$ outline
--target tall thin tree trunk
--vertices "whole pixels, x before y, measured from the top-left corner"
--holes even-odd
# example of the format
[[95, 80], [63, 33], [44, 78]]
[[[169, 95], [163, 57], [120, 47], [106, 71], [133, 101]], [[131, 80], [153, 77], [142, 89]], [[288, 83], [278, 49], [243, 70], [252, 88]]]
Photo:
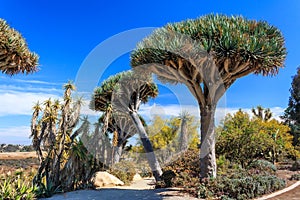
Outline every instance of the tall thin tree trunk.
[[216, 105], [209, 105], [201, 107], [200, 105], [201, 125], [201, 131], [200, 162], [200, 177], [203, 178], [212, 177], [216, 178], [216, 166], [215, 145], [215, 138], [214, 125], [215, 125], [214, 121]]
[[188, 148], [188, 136], [187, 123], [187, 119], [183, 117], [181, 120], [181, 126], [180, 141], [180, 150], [181, 152], [187, 150]]
[[160, 181], [161, 179], [162, 171], [159, 163], [154, 153], [153, 148], [148, 136], [142, 123], [137, 113], [135, 112], [130, 112], [130, 115], [132, 119], [135, 124], [139, 134], [141, 140], [146, 154], [147, 159], [151, 169], [156, 181]]

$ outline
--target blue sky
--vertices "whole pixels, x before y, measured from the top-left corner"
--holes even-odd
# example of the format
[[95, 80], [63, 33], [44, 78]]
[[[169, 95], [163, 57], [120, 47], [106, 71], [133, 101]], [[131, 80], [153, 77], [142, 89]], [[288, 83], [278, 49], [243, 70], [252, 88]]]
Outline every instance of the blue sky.
[[[298, 49], [300, 42], [299, 32], [300, 28], [300, 2], [296, 0], [284, 1], [275, 0], [255, 1], [236, 1], [232, 0], [222, 1], [189, 0], [181, 1], [159, 1], [155, 0], [149, 1], [67, 1], [45, 0], [35, 1], [7, 0], [1, 2], [0, 17], [6, 20], [11, 26], [20, 31], [27, 41], [31, 50], [39, 54], [40, 71], [30, 75], [18, 75], [11, 77], [0, 73], [0, 143], [28, 143], [31, 108], [34, 102], [38, 100], [44, 100], [50, 97], [57, 98], [62, 94], [61, 85], [69, 80], [75, 80], [78, 72], [84, 61], [98, 45], [119, 33], [130, 30], [147, 27], [160, 27], [169, 22], [177, 22], [190, 18], [196, 18], [205, 14], [216, 13], [231, 15], [241, 15], [250, 19], [265, 20], [280, 29], [285, 37], [288, 54], [285, 66], [276, 77], [265, 77], [250, 75], [239, 80], [228, 90], [219, 107], [226, 108], [227, 112], [232, 112], [240, 108], [249, 109], [258, 105], [271, 108], [277, 117], [287, 105], [291, 81], [291, 77], [296, 73], [296, 69], [300, 62], [300, 53]], [[175, 115], [178, 111], [176, 103], [180, 102], [189, 105], [192, 111], [195, 110], [193, 99], [183, 86], [176, 87], [160, 85], [161, 93], [158, 98], [142, 108], [141, 113], [147, 115], [157, 112], [171, 113]], [[99, 78], [99, 82], [117, 72], [129, 69], [129, 53], [124, 53], [108, 66], [92, 66], [95, 70], [100, 69], [104, 71]], [[116, 44], [106, 50], [113, 53], [118, 50], [118, 45]], [[98, 55], [100, 61], [106, 59]], [[90, 113], [86, 109], [83, 113]], [[155, 110], [152, 105], [156, 105]]]

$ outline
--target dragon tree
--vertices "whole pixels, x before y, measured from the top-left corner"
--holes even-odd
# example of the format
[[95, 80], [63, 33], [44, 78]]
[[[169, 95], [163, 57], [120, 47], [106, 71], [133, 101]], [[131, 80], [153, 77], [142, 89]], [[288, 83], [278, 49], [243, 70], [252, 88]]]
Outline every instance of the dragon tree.
[[19, 32], [12, 28], [7, 24], [5, 20], [0, 19], [0, 71], [5, 74], [12, 75], [19, 73], [27, 73], [25, 74], [31, 73], [37, 71], [38, 60], [38, 56], [34, 53], [29, 50], [27, 44], [25, 40]]
[[216, 177], [215, 139], [214, 122], [216, 106], [219, 100], [230, 86], [238, 79], [247, 75], [252, 74], [267, 76], [271, 76], [276, 75], [281, 67], [283, 67], [286, 56], [286, 50], [284, 42], [284, 38], [280, 30], [264, 21], [249, 20], [241, 16], [235, 16], [215, 15], [211, 14], [198, 18], [170, 24], [156, 30], [149, 36], [139, 43], [131, 55], [131, 66], [135, 69], [142, 71], [147, 70], [157, 75], [157, 78], [163, 82], [175, 84], [180, 83], [185, 84], [196, 99], [199, 105], [201, 121], [200, 178], [211, 177]]
[[[125, 139], [132, 134], [128, 131], [135, 131], [138, 133], [143, 145], [149, 165], [156, 180], [156, 181], [160, 180], [160, 176], [163, 174], [159, 163], [153, 151], [153, 147], [145, 130], [143, 122], [138, 114], [138, 111], [141, 104], [148, 102], [150, 98], [155, 98], [158, 94], [158, 90], [157, 85], [152, 82], [151, 76], [136, 75], [134, 72], [129, 71], [127, 72], [120, 73], [108, 78], [107, 80], [103, 82], [101, 86], [95, 89], [90, 107], [95, 110], [104, 112], [103, 120], [104, 122], [103, 134], [110, 126], [110, 118], [114, 118], [118, 129], [124, 129], [118, 133], [124, 133], [121, 139]], [[127, 123], [122, 123], [127, 117]], [[114, 135], [115, 141], [118, 136]], [[118, 142], [116, 141], [116, 147]]]

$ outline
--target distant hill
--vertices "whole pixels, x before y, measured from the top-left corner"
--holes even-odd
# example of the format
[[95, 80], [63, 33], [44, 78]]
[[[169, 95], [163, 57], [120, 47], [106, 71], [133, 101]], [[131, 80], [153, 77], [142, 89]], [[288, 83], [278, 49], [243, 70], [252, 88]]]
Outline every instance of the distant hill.
[[24, 145], [8, 144], [1, 144], [0, 147], [0, 152], [27, 152], [34, 151], [34, 149], [32, 145]]

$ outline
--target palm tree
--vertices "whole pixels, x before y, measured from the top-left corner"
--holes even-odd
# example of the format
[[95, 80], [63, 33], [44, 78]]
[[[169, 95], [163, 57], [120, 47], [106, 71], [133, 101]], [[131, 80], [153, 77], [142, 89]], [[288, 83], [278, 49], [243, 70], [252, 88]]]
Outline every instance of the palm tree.
[[27, 45], [25, 40], [19, 32], [14, 29], [9, 27], [5, 20], [0, 19], [0, 71], [6, 74], [13, 75], [17, 73], [27, 73], [25, 74], [31, 73], [37, 71], [38, 56], [34, 53], [30, 52]]
[[230, 17], [222, 15], [213, 15], [211, 14], [197, 19], [168, 24], [164, 27], [158, 29], [151, 35], [144, 39], [131, 54], [131, 66], [137, 70], [155, 73], [160, 81], [174, 84], [179, 83], [185, 84], [196, 99], [199, 106], [201, 121], [200, 177], [216, 177], [215, 136], [214, 126], [216, 106], [219, 100], [230, 86], [239, 78], [252, 73], [272, 76], [277, 74], [280, 67], [283, 67], [286, 56], [286, 50], [284, 44], [284, 39], [280, 31], [275, 27], [270, 25], [264, 21], [249, 20], [240, 16], [236, 17]]
[[[153, 148], [142, 122], [137, 112], [141, 103], [146, 103], [149, 99], [157, 96], [158, 92], [157, 86], [153, 83], [150, 77], [141, 77], [139, 78], [133, 73], [129, 71], [128, 72], [120, 73], [107, 79], [107, 80], [103, 82], [101, 86], [97, 88], [94, 92], [93, 99], [91, 102], [95, 110], [100, 111], [105, 111], [104, 106], [108, 99], [110, 100], [112, 107], [114, 113], [120, 113], [127, 118], [131, 119], [138, 133], [143, 144], [144, 149], [146, 153], [149, 165], [156, 180], [160, 180], [160, 176], [162, 175], [162, 170], [153, 151]], [[114, 120], [118, 121], [118, 118]]]

